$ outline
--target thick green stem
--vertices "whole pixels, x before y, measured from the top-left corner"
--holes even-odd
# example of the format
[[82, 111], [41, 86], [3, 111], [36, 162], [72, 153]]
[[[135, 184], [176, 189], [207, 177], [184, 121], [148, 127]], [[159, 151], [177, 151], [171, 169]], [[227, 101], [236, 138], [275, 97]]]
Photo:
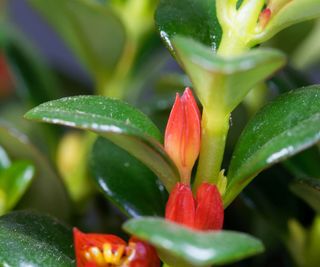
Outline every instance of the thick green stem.
[[202, 135], [200, 156], [197, 170], [196, 179], [194, 185], [195, 190], [203, 182], [207, 182], [217, 184], [219, 180], [219, 175], [221, 168], [221, 164], [223, 159], [226, 140], [227, 135], [229, 128], [229, 114], [225, 115], [217, 114], [212, 110], [208, 110], [204, 109], [202, 116]]
[[222, 56], [229, 57], [235, 56], [243, 53], [248, 50], [246, 43], [240, 38], [239, 37], [234, 35], [233, 32], [229, 31], [223, 34], [220, 45], [218, 50], [218, 54]]
[[[194, 191], [203, 182], [207, 182], [220, 185], [220, 179], [225, 179], [224, 175], [220, 175], [221, 168], [229, 126], [230, 111], [225, 107], [223, 94], [226, 92], [225, 87], [230, 85], [223, 79], [216, 78], [210, 82], [203, 83], [200, 81], [198, 84], [199, 90], [204, 89], [207, 83], [211, 84], [210, 87], [202, 91], [210, 92], [210, 103], [208, 103], [206, 98], [201, 100], [204, 107], [202, 117], [202, 135], [200, 155], [196, 177], [194, 184]], [[243, 53], [250, 49], [249, 42], [257, 24], [259, 16], [264, 4], [264, 0], [244, 0], [238, 10], [236, 7], [237, 1], [233, 0], [217, 0], [218, 19], [223, 29], [223, 36], [218, 51], [219, 54], [225, 57], [232, 57]]]

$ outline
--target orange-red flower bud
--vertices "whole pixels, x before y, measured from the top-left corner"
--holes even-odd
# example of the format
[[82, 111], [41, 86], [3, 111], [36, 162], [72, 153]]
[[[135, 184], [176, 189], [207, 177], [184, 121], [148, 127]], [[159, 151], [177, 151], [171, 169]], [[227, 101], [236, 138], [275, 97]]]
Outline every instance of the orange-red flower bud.
[[194, 226], [195, 210], [195, 203], [193, 195], [190, 186], [182, 183], [177, 183], [175, 187], [170, 194], [166, 207], [165, 218], [177, 223], [192, 227]]
[[205, 231], [210, 230], [218, 230], [222, 229], [224, 217], [224, 212], [223, 203], [219, 192], [216, 186], [208, 183], [203, 183], [199, 188], [196, 195], [196, 198], [193, 197], [190, 186], [178, 182], [170, 195], [166, 207], [166, 212], [165, 217], [167, 219], [194, 229]]
[[160, 267], [160, 261], [153, 247], [135, 238], [131, 238], [128, 244], [120, 238], [114, 235], [98, 234], [85, 234], [74, 227], [74, 238], [77, 267], [117, 267], [115, 266], [124, 267]]
[[224, 217], [224, 209], [222, 199], [220, 194], [216, 186], [208, 183], [202, 183], [200, 187], [198, 188], [196, 198], [197, 208], [196, 206], [195, 221], [194, 227], [197, 229], [206, 230], [218, 230], [222, 229], [223, 225]]
[[200, 148], [201, 131], [200, 128], [200, 111], [190, 89], [186, 88], [181, 98], [178, 93], [169, 117], [165, 133], [165, 137], [164, 146], [166, 151], [174, 162], [179, 170], [182, 182], [189, 184], [191, 173], [194, 164], [199, 154]]

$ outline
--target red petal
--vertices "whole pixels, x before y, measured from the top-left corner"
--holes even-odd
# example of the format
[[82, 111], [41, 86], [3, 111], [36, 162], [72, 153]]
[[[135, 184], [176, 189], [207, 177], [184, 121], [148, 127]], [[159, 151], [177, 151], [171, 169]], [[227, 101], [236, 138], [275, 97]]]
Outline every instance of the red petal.
[[195, 216], [195, 228], [201, 230], [218, 230], [222, 229], [223, 225], [224, 215], [224, 209], [222, 200], [219, 192], [216, 186], [208, 183], [203, 183], [199, 188], [197, 192], [196, 201], [197, 204]]
[[182, 183], [177, 183], [175, 187], [170, 194], [169, 199], [167, 203], [166, 208], [165, 218], [174, 222], [182, 224], [190, 227], [194, 227], [195, 209], [195, 203], [190, 186]]
[[183, 182], [189, 183], [192, 168], [199, 154], [200, 148], [201, 131], [200, 126], [200, 112], [190, 89], [187, 87], [181, 98], [177, 93], [176, 99], [170, 114], [167, 125], [165, 135], [165, 144], [164, 142], [165, 149], [172, 159], [178, 168]]

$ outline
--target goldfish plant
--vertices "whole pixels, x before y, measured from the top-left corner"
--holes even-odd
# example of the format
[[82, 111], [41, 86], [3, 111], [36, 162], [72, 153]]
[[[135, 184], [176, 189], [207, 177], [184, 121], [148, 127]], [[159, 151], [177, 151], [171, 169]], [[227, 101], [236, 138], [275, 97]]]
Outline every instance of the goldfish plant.
[[[25, 157], [16, 157], [12, 164], [5, 149], [0, 149], [0, 205], [0, 212], [4, 214], [0, 219], [0, 263], [4, 266], [151, 267], [202, 267], [226, 265], [241, 266], [247, 262], [251, 266], [264, 266], [260, 257], [277, 245], [268, 243], [268, 238], [255, 230], [272, 225], [278, 241], [285, 246], [294, 263], [285, 266], [314, 267], [320, 264], [319, 250], [320, 174], [319, 164], [320, 116], [320, 86], [311, 84], [297, 85], [286, 89], [279, 73], [289, 73], [290, 56], [276, 48], [268, 47], [281, 31], [300, 23], [312, 22], [320, 16], [320, 2], [316, 0], [165, 0], [87, 1], [81, 0], [44, 2], [36, 0], [30, 0], [33, 6], [45, 16], [90, 72], [96, 83], [96, 95], [81, 95], [64, 97], [36, 105], [23, 116], [26, 120], [65, 126], [72, 129], [86, 131], [85, 137], [78, 142], [75, 151], [71, 146], [63, 151], [65, 161], [79, 153], [88, 157], [76, 167], [90, 172], [85, 182], [76, 175], [66, 185], [74, 201], [70, 208], [76, 209], [88, 200], [84, 196], [93, 183], [103, 197], [111, 204], [113, 211], [104, 218], [109, 221], [123, 213], [122, 233], [83, 226], [75, 219], [62, 221], [38, 212], [18, 211], [9, 212], [27, 189], [38, 170], [32, 161], [22, 161]], [[168, 51], [184, 73], [176, 76], [174, 90], [168, 90], [164, 126], [159, 129], [160, 119], [154, 115], [160, 112], [147, 95], [144, 101], [153, 111], [146, 114], [142, 104], [130, 102], [130, 86], [134, 86], [135, 66], [144, 39], [152, 29], [153, 12], [156, 31]], [[296, 208], [302, 206], [303, 214], [297, 212], [297, 217], [285, 216], [292, 198]], [[252, 228], [234, 227], [229, 210], [237, 214], [236, 219], [252, 226]], [[103, 21], [116, 27], [114, 37], [98, 27]], [[245, 109], [250, 119], [241, 125], [240, 108]], [[61, 11], [61, 22], [55, 19], [49, 8]], [[267, 224], [255, 219], [251, 212], [254, 207]], [[264, 175], [269, 177], [265, 187], [255, 183]], [[12, 133], [0, 130], [0, 135], [11, 139]], [[122, 46], [115, 45], [115, 39], [121, 40]], [[268, 96], [268, 88], [273, 88], [274, 93]], [[280, 195], [280, 203], [272, 203]], [[291, 81], [299, 79], [292, 74]]]

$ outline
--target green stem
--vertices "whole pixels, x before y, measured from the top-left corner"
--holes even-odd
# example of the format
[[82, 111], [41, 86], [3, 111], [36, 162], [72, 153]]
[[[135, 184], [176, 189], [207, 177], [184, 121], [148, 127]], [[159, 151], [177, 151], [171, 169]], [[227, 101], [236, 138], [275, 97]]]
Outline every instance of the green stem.
[[227, 135], [229, 128], [229, 114], [225, 115], [217, 114], [212, 110], [208, 110], [204, 109], [202, 116], [202, 135], [200, 156], [198, 166], [196, 177], [194, 185], [195, 191], [202, 182], [207, 182], [215, 184], [219, 183], [219, 175], [221, 168], [221, 164], [223, 159], [226, 140]]
[[[202, 116], [202, 135], [200, 155], [196, 177], [194, 184], [195, 191], [202, 182], [207, 182], [215, 184], [224, 184], [226, 181], [219, 181], [226, 178], [222, 175], [219, 175], [221, 170], [221, 165], [223, 160], [226, 140], [229, 129], [229, 121], [230, 115], [228, 110], [224, 105], [224, 99], [223, 95], [228, 84], [225, 79], [216, 78], [210, 82], [208, 80], [200, 87], [203, 91], [210, 92], [210, 103], [206, 103], [208, 99], [201, 99], [204, 108]], [[227, 57], [235, 56], [243, 53], [250, 49], [249, 44], [251, 37], [255, 30], [259, 16], [264, 4], [264, 0], [244, 0], [238, 10], [236, 7], [237, 0], [217, 0], [218, 19], [223, 29], [223, 36], [218, 50], [218, 54]], [[211, 88], [203, 88], [208, 85]]]
[[259, 16], [262, 9], [265, 3], [265, 0], [244, 0], [238, 10], [236, 9], [236, 5], [235, 1], [217, 0], [218, 14], [218, 18], [220, 23], [223, 30], [223, 34], [221, 42], [219, 47], [218, 54], [228, 57], [237, 55], [242, 53], [246, 51], [250, 48], [250, 41], [252, 37], [255, 32]]
[[232, 31], [228, 31], [223, 34], [220, 45], [218, 50], [218, 54], [227, 57], [235, 56], [243, 53], [249, 49], [246, 47], [246, 43], [240, 38], [236, 37]]

